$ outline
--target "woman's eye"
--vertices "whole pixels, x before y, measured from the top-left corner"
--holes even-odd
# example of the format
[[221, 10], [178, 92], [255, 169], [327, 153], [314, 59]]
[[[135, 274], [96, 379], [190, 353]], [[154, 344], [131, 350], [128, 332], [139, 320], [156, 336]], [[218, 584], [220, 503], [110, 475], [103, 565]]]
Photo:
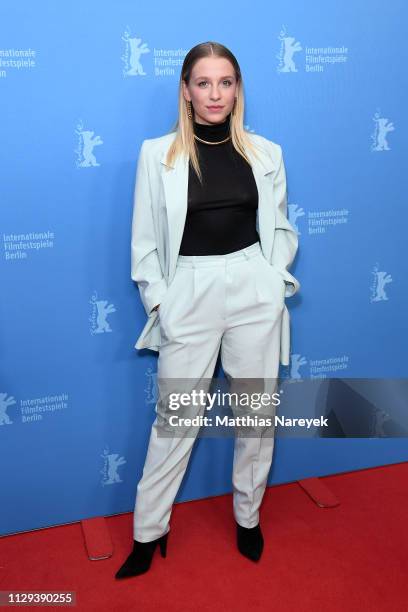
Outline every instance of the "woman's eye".
[[[232, 81], [228, 80], [224, 80], [223, 82], [224, 84], [227, 83], [229, 87], [231, 84], [232, 86]], [[207, 83], [207, 81], [202, 81], [197, 84], [200, 86]]]

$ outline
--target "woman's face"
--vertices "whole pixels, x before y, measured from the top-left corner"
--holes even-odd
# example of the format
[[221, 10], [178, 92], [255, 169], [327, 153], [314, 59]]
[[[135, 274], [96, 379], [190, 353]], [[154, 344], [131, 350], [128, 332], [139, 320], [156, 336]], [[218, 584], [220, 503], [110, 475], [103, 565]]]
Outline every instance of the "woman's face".
[[198, 123], [206, 124], [206, 125], [223, 122], [232, 110], [237, 89], [237, 83], [233, 67], [228, 59], [216, 57], [206, 57], [201, 59], [196, 62], [192, 70], [190, 81], [188, 85], [183, 81], [183, 93], [185, 99], [191, 101], [194, 111], [194, 120]]

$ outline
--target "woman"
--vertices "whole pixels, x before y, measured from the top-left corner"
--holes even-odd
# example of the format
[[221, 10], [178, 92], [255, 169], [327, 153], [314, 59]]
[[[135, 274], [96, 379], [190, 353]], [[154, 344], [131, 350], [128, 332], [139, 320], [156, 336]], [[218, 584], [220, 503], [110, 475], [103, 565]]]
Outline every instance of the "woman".
[[[163, 137], [143, 141], [138, 164], [132, 232], [132, 278], [137, 282], [148, 319], [135, 347], [159, 350], [158, 381], [182, 379], [193, 387], [208, 388], [220, 348], [222, 367], [229, 380], [277, 380], [280, 360], [286, 366], [289, 362], [289, 319], [284, 299], [299, 290], [300, 284], [288, 271], [298, 248], [297, 234], [287, 220], [286, 179], [281, 147], [261, 136], [246, 132], [243, 127], [244, 103], [241, 71], [234, 55], [220, 43], [208, 42], [195, 46], [186, 56], [182, 68], [179, 91], [179, 118], [173, 131]], [[152, 427], [142, 478], [138, 484], [134, 516], [134, 549], [117, 573], [116, 579], [138, 575], [148, 570], [157, 544], [165, 557], [172, 505], [182, 480], [199, 427], [191, 427], [176, 436], [166, 436], [160, 426], [159, 413]], [[259, 522], [259, 510], [272, 460], [274, 438], [261, 428], [253, 437], [236, 437], [233, 470], [233, 504], [238, 550], [248, 558], [258, 562], [263, 551], [263, 538]], [[201, 406], [196, 414], [204, 414]]]

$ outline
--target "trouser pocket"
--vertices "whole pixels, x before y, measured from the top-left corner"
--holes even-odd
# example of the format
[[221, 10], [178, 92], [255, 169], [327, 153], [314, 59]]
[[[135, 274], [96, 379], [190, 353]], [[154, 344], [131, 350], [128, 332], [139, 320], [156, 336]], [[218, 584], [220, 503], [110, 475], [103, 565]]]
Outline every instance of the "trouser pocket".
[[254, 262], [257, 299], [261, 302], [271, 302], [282, 309], [284, 307], [285, 291], [285, 281], [273, 265], [268, 262], [262, 254], [248, 260]]

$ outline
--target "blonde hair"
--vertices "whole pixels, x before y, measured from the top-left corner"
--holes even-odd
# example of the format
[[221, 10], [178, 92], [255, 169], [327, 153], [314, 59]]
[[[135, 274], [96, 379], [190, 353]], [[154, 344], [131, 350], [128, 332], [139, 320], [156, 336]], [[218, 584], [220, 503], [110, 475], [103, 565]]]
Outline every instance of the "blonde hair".
[[182, 84], [183, 80], [188, 85], [190, 80], [193, 67], [198, 60], [204, 57], [212, 56], [226, 59], [230, 61], [234, 69], [237, 82], [236, 99], [230, 121], [230, 128], [232, 144], [239, 154], [251, 165], [245, 150], [249, 148], [257, 158], [255, 148], [243, 126], [244, 108], [244, 94], [242, 77], [239, 65], [234, 55], [223, 45], [217, 42], [209, 41], [197, 45], [190, 50], [185, 57], [180, 74], [178, 102], [178, 119], [169, 133], [176, 132], [176, 136], [167, 153], [166, 163], [172, 166], [176, 158], [181, 154], [190, 156], [190, 160], [199, 180], [202, 184], [202, 173], [199, 165], [197, 144], [194, 137], [193, 120], [188, 117]]

